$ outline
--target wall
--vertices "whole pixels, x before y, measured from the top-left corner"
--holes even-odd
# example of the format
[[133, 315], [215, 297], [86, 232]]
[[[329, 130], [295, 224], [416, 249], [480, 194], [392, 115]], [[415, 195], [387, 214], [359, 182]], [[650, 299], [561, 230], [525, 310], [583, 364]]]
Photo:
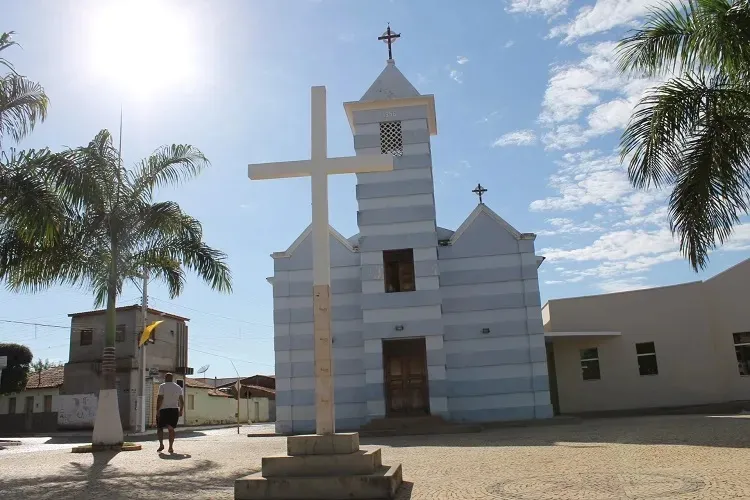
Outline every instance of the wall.
[[[561, 413], [574, 413], [717, 403], [724, 399], [720, 378], [716, 376], [718, 366], [728, 362], [736, 371], [736, 361], [726, 355], [719, 356], [709, 331], [710, 310], [703, 285], [698, 282], [675, 286], [604, 295], [550, 301], [547, 307], [550, 319], [545, 329], [556, 332], [603, 331], [621, 332], [621, 336], [612, 338], [568, 339], [556, 338], [553, 343]], [[659, 375], [645, 376], [639, 375], [635, 343], [655, 342]], [[580, 362], [580, 348], [598, 347], [599, 353], [601, 380], [582, 381]], [[731, 346], [731, 334], [726, 342]]]
[[59, 388], [53, 388], [49, 389], [37, 389], [29, 391], [25, 391], [18, 393], [13, 393], [4, 395], [0, 395], [0, 414], [7, 414], [9, 409], [9, 400], [12, 396], [16, 398], [16, 413], [21, 414], [25, 413], [25, 402], [27, 397], [34, 397], [34, 402], [33, 413], [44, 413], [44, 400], [45, 396], [52, 396], [52, 412], [57, 412], [58, 408], [57, 397], [59, 393]]
[[445, 328], [444, 346], [446, 354], [446, 390], [451, 418], [456, 420], [489, 421], [547, 418], [552, 417], [540, 303], [537, 267], [533, 236], [522, 236], [481, 205], [473, 222], [457, 238], [452, 245], [439, 248], [440, 280]]
[[57, 397], [58, 420], [58, 426], [63, 429], [70, 428], [93, 428], [97, 410], [98, 398], [96, 394], [79, 394], [77, 395], [61, 395]]
[[[443, 384], [445, 369], [445, 355], [443, 348], [442, 297], [439, 289], [436, 216], [430, 138], [427, 120], [427, 105], [379, 109], [353, 112], [355, 129], [354, 144], [357, 155], [380, 154], [380, 122], [396, 121], [401, 122], [403, 155], [394, 157], [394, 170], [389, 172], [357, 174], [357, 187], [359, 242], [362, 273], [362, 296], [366, 411], [365, 421], [386, 416], [382, 344], [384, 339], [426, 337], [429, 404], [431, 414], [447, 416], [448, 406]], [[411, 292], [385, 293], [383, 250], [413, 249], [416, 290]], [[397, 332], [396, 325], [404, 327]]]
[[[209, 389], [189, 388], [187, 394], [194, 397], [194, 409], [186, 408], [185, 413], [187, 425], [207, 425], [236, 423], [237, 399], [209, 395]], [[259, 404], [260, 422], [268, 421], [268, 398], [242, 398], [239, 403], [240, 423], [248, 423], [248, 407], [251, 417], [255, 418], [255, 401]]]
[[720, 387], [724, 389], [722, 398], [727, 401], [750, 400], [750, 377], [739, 375], [733, 343], [732, 333], [750, 332], [750, 309], [748, 305], [748, 288], [750, 281], [750, 258], [704, 282], [704, 297], [711, 307], [710, 331], [718, 362], [714, 372], [715, 376]]
[[[277, 257], [274, 262], [273, 294], [274, 298], [274, 335], [277, 419], [276, 428], [278, 433], [315, 432], [314, 386], [314, 373], [312, 287], [312, 239], [309, 233], [289, 257]], [[364, 384], [362, 326], [362, 313], [360, 303], [361, 290], [359, 257], [332, 235], [330, 237], [331, 259], [331, 274], [332, 328], [337, 426], [342, 427], [346, 418], [364, 416], [364, 402], [360, 389]]]

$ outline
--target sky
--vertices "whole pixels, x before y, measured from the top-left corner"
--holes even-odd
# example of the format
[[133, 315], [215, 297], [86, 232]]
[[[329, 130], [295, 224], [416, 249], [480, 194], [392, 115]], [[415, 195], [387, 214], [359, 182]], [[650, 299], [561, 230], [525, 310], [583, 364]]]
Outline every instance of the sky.
[[[397, 66], [422, 94], [435, 94], [439, 135], [431, 138], [438, 226], [456, 229], [477, 205], [472, 189], [480, 182], [488, 189], [483, 201], [521, 232], [535, 232], [537, 254], [547, 257], [539, 272], [542, 302], [555, 298], [604, 293], [705, 279], [749, 257], [750, 223], [745, 218], [730, 242], [711, 255], [711, 263], [703, 273], [692, 273], [670, 233], [666, 213], [666, 192], [632, 190], [617, 152], [618, 138], [642, 92], [655, 82], [627, 79], [616, 71], [613, 49], [618, 40], [648, 12], [650, 0], [489, 0], [465, 2], [442, 0], [179, 0], [118, 2], [106, 0], [0, 0], [0, 31], [14, 31], [21, 47], [6, 51], [19, 72], [42, 84], [51, 100], [48, 117], [17, 147], [62, 149], [87, 144], [101, 128], [118, 134], [119, 114], [123, 111], [123, 159], [130, 166], [162, 144], [185, 143], [199, 147], [211, 161], [210, 169], [178, 188], [158, 192], [158, 199], [172, 199], [203, 223], [206, 243], [227, 252], [235, 283], [232, 295], [217, 294], [195, 277], [189, 280], [183, 295], [173, 301], [159, 282], [149, 284], [150, 306], [190, 318], [190, 367], [209, 365], [207, 377], [273, 373], [272, 289], [265, 278], [273, 274], [272, 252], [285, 250], [310, 223], [309, 178], [249, 182], [246, 164], [309, 158], [309, 86], [327, 86], [329, 156], [354, 155], [353, 140], [341, 103], [359, 99], [384, 67], [388, 49], [377, 39], [388, 23], [402, 35], [393, 48]], [[70, 313], [93, 309], [93, 296], [86, 289], [56, 288], [35, 295], [0, 292], [0, 341], [28, 344], [37, 358], [67, 361]], [[356, 233], [355, 175], [333, 176], [329, 184], [330, 224], [347, 237]], [[138, 304], [141, 292], [130, 286], [119, 299], [119, 305]]]

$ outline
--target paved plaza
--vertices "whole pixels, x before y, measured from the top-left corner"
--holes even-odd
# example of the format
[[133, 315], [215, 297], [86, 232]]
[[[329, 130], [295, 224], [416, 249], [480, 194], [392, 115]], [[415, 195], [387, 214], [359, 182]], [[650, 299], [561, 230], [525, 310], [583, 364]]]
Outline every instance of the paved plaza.
[[[398, 496], [399, 500], [491, 499], [496, 500], [750, 499], [750, 416], [664, 416], [592, 420], [574, 424], [499, 429], [476, 434], [379, 438], [363, 439], [363, 447], [382, 446], [384, 463], [403, 463], [405, 484]], [[238, 437], [236, 428], [187, 432], [178, 437], [174, 458], [156, 454], [157, 441], [143, 441], [143, 451], [126, 453], [70, 454], [71, 438], [26, 438], [23, 445], [0, 450], [0, 498], [111, 499], [153, 498], [158, 499], [201, 499], [232, 498], [234, 479], [260, 469], [262, 455], [285, 453], [285, 438], [247, 437], [248, 427]]]

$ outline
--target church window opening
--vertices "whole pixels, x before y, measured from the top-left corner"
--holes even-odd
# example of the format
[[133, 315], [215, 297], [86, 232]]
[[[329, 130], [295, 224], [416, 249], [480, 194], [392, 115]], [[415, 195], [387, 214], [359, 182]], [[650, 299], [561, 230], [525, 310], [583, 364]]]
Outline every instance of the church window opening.
[[734, 333], [733, 336], [735, 350], [738, 366], [740, 376], [750, 376], [750, 332], [743, 332], [741, 333]]
[[415, 280], [413, 249], [402, 249], [400, 250], [387, 250], [383, 251], [383, 256], [385, 276], [385, 293], [416, 291]]
[[380, 138], [381, 154], [391, 154], [394, 156], [403, 156], [402, 130], [400, 121], [389, 121], [380, 123]]

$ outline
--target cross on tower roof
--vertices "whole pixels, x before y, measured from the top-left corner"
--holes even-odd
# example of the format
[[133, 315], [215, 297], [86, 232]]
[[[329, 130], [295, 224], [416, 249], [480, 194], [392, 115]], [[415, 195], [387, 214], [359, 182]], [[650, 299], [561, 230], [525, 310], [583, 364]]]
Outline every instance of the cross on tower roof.
[[481, 184], [478, 184], [477, 186], [472, 192], [478, 195], [479, 199], [479, 204], [483, 204], [482, 198], [483, 194], [487, 192], [487, 189], [481, 186]]
[[388, 23], [387, 29], [382, 36], [378, 37], [378, 40], [384, 41], [388, 46], [388, 59], [391, 60], [393, 59], [392, 54], [392, 44], [402, 35], [391, 31], [390, 24]]

